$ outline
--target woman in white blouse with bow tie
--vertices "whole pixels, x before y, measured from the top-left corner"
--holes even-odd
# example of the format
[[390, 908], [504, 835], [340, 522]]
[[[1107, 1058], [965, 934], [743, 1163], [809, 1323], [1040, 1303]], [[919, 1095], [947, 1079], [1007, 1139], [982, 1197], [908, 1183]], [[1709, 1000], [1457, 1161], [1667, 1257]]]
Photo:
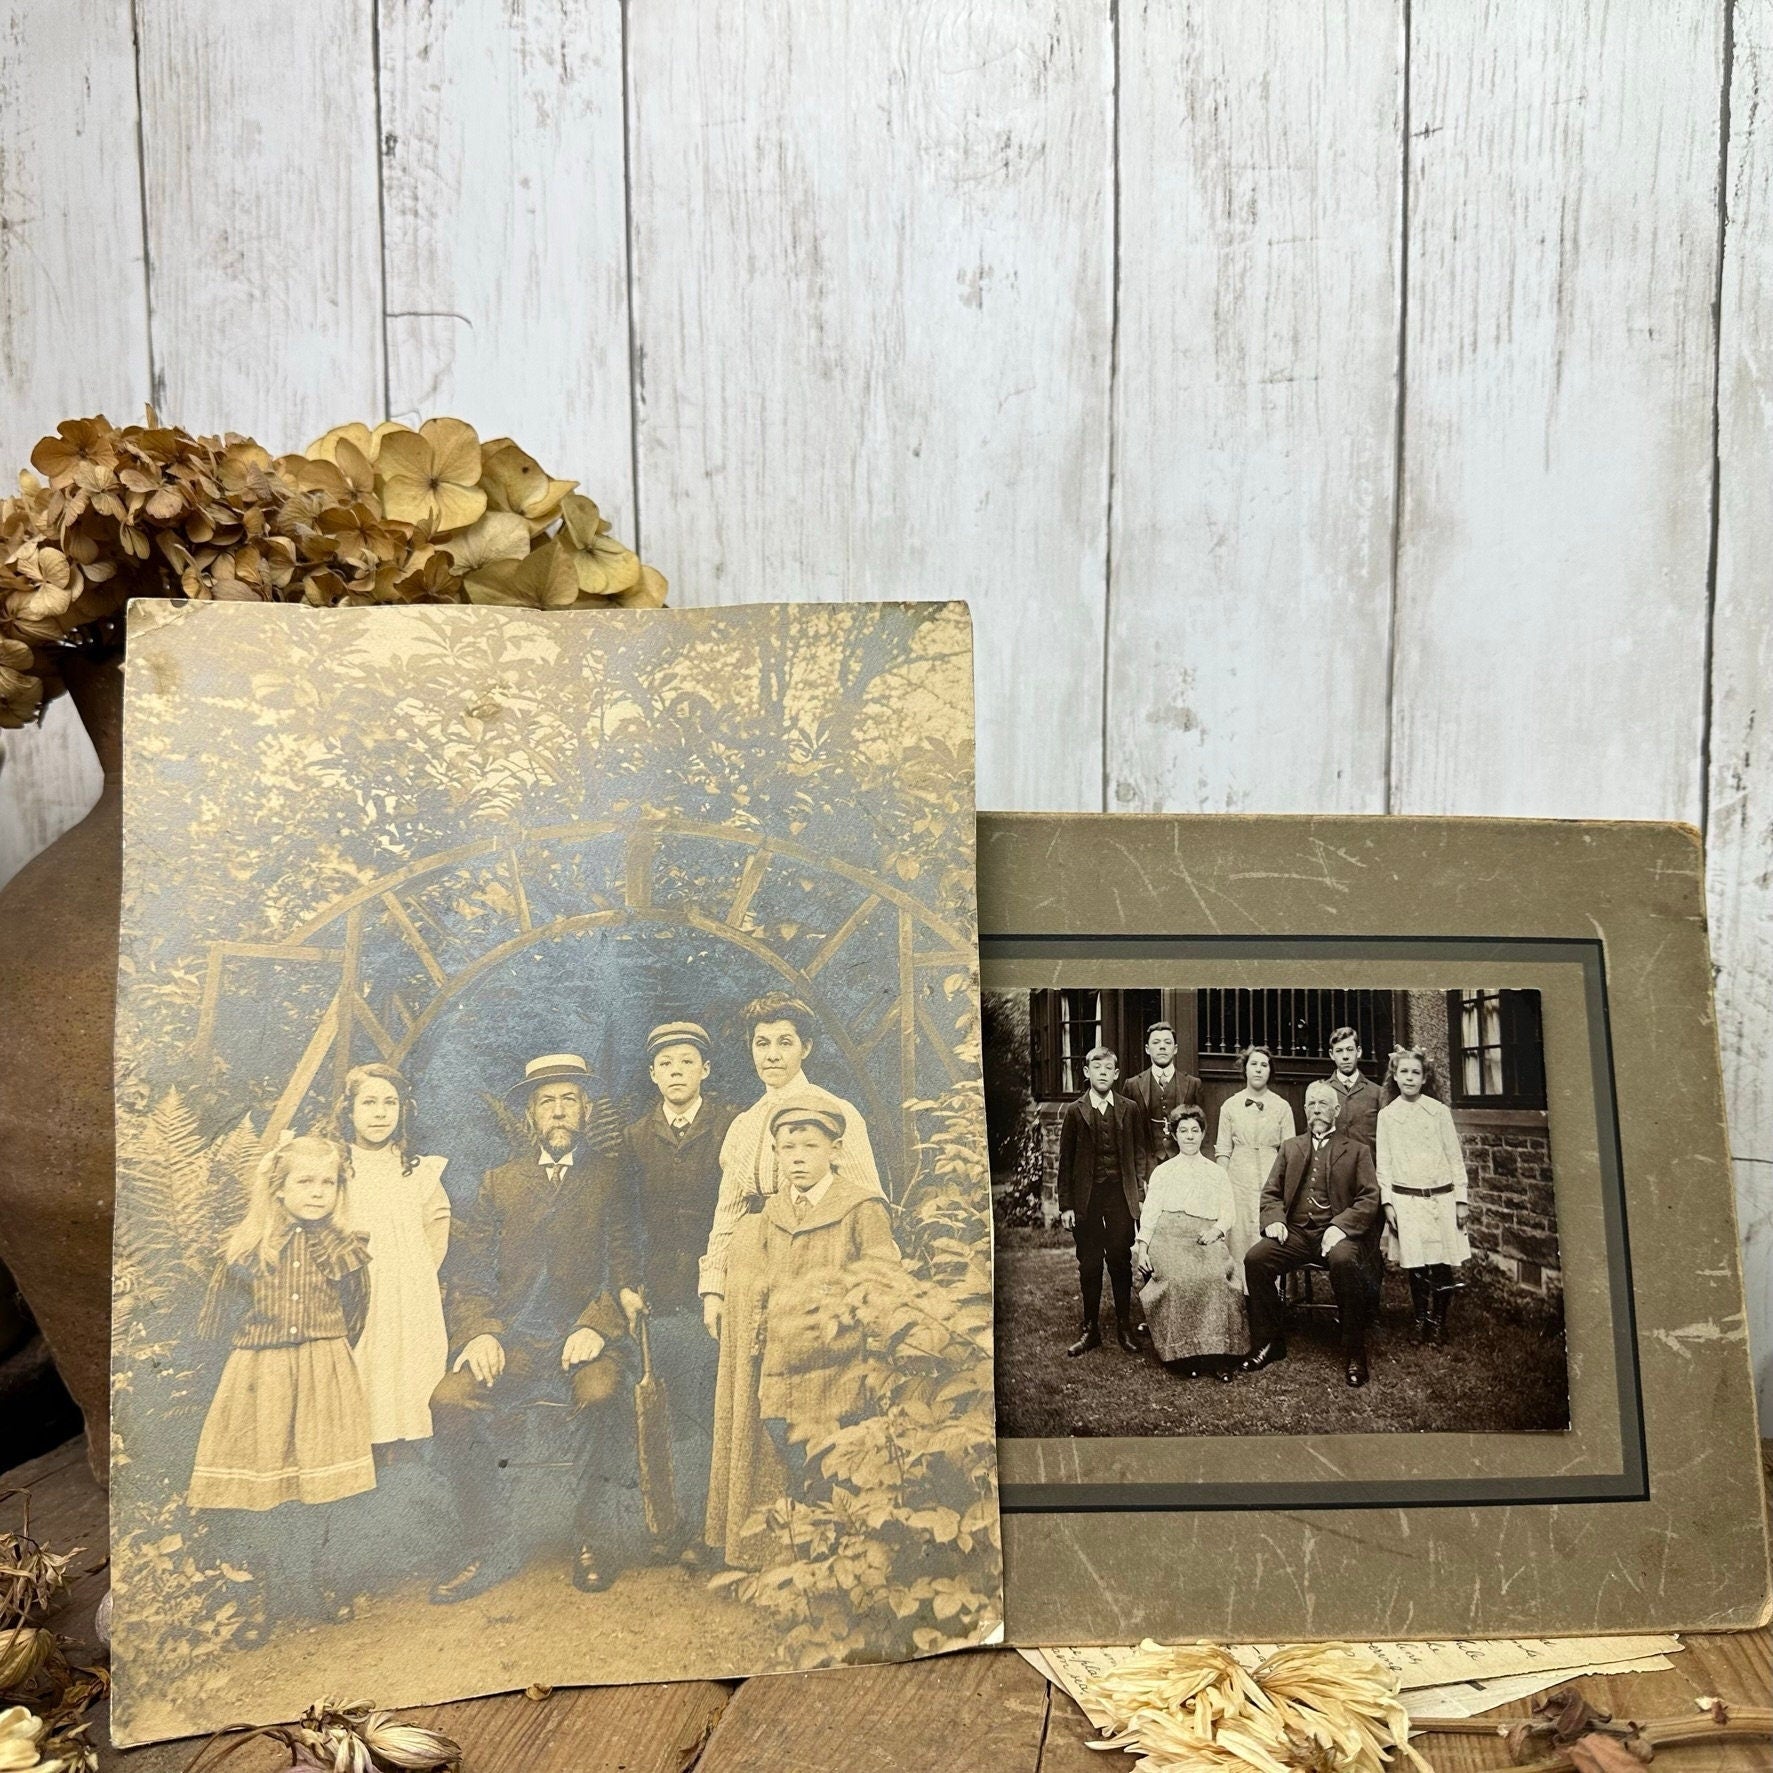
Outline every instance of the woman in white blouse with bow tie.
[[1215, 1142], [1215, 1155], [1230, 1182], [1236, 1216], [1228, 1240], [1239, 1287], [1243, 1289], [1243, 1256], [1260, 1236], [1259, 1205], [1261, 1191], [1284, 1141], [1296, 1135], [1292, 1108], [1285, 1099], [1268, 1088], [1273, 1062], [1268, 1048], [1252, 1044], [1240, 1054], [1246, 1088], [1227, 1099], [1221, 1107]]

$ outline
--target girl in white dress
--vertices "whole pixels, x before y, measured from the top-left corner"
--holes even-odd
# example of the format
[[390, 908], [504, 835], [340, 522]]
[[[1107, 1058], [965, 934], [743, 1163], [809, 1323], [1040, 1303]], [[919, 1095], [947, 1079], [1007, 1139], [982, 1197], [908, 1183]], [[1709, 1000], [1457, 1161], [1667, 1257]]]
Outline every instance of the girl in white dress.
[[1411, 1288], [1417, 1337], [1429, 1341], [1443, 1340], [1448, 1300], [1459, 1284], [1456, 1271], [1472, 1254], [1467, 1234], [1468, 1180], [1461, 1142], [1449, 1109], [1429, 1091], [1428, 1062], [1420, 1050], [1399, 1048], [1391, 1053], [1386, 1082], [1397, 1094], [1377, 1115], [1376, 1166], [1386, 1225], [1386, 1253], [1406, 1270]]
[[1240, 1054], [1246, 1087], [1227, 1098], [1220, 1109], [1214, 1156], [1227, 1173], [1236, 1215], [1227, 1240], [1240, 1292], [1244, 1290], [1243, 1257], [1260, 1236], [1259, 1213], [1260, 1194], [1284, 1141], [1295, 1136], [1293, 1109], [1285, 1099], [1268, 1088], [1273, 1060], [1268, 1048], [1253, 1044]]
[[353, 1351], [369, 1410], [371, 1440], [380, 1451], [396, 1443], [427, 1440], [432, 1434], [430, 1396], [446, 1371], [448, 1347], [438, 1274], [448, 1247], [451, 1208], [441, 1182], [447, 1159], [410, 1153], [411, 1091], [401, 1072], [381, 1063], [351, 1069], [337, 1116], [347, 1155], [350, 1228], [366, 1237], [370, 1256], [368, 1318]]

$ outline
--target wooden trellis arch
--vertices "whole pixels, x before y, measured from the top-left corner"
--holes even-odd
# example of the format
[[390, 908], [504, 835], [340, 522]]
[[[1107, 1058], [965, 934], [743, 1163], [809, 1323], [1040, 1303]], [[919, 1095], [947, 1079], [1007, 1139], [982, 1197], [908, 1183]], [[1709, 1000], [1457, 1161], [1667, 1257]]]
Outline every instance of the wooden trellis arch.
[[[265, 1136], [273, 1139], [292, 1123], [312, 1086], [330, 1064], [336, 1094], [350, 1066], [372, 1055], [398, 1067], [448, 1004], [497, 966], [529, 946], [573, 933], [626, 926], [676, 926], [730, 943], [764, 963], [823, 1017], [824, 1028], [862, 1086], [873, 1125], [897, 1124], [903, 1157], [909, 1160], [915, 1135], [904, 1101], [917, 1097], [920, 1031], [952, 1082], [962, 1077], [951, 1039], [930, 1014], [919, 988], [920, 973], [974, 967], [975, 952], [959, 931], [891, 879], [752, 829], [666, 819], [637, 825], [600, 819], [546, 827], [517, 836], [488, 837], [417, 860], [346, 893], [279, 943], [217, 941], [208, 950], [195, 1045], [200, 1061], [210, 1057], [230, 965], [265, 960], [323, 967], [336, 974], [336, 986], [272, 1112]], [[501, 866], [510, 890], [510, 926], [464, 963], [444, 966], [402, 896], [427, 879], [488, 860]], [[808, 959], [798, 965], [745, 926], [756, 896], [775, 860], [842, 881], [851, 909]], [[821, 973], [864, 928], [883, 915], [897, 919], [896, 992], [866, 1030], [848, 1029], [818, 984]], [[620, 878], [613, 895], [586, 891], [586, 909], [538, 922], [532, 917], [525, 873], [550, 852], [626, 831]], [[655, 885], [675, 839], [730, 844], [747, 853], [725, 908], [707, 908], [655, 898]], [[387, 987], [377, 1002], [377, 983], [364, 967], [364, 934], [373, 919], [382, 919], [416, 958], [428, 983], [428, 994], [416, 1002]], [[898, 1036], [900, 1099], [884, 1105], [868, 1068], [871, 1055], [894, 1032]]]

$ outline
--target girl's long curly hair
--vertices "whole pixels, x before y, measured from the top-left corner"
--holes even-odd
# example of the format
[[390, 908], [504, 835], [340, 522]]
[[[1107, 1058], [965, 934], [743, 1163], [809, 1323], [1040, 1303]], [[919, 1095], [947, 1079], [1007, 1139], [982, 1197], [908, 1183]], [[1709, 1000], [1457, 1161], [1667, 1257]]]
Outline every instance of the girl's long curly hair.
[[350, 1155], [355, 1136], [353, 1109], [356, 1095], [366, 1082], [377, 1079], [392, 1084], [398, 1094], [400, 1105], [399, 1117], [388, 1144], [400, 1153], [403, 1173], [411, 1173], [419, 1159], [413, 1144], [414, 1101], [411, 1087], [404, 1074], [391, 1065], [377, 1062], [357, 1066], [348, 1071], [342, 1093], [334, 1108], [326, 1131], [344, 1148], [347, 1175], [350, 1170]]
[[1439, 1101], [1445, 1101], [1440, 1085], [1437, 1068], [1432, 1057], [1420, 1047], [1394, 1046], [1389, 1054], [1382, 1089], [1382, 1105], [1387, 1105], [1401, 1094], [1395, 1080], [1396, 1065], [1401, 1058], [1414, 1058], [1422, 1065], [1424, 1076], [1423, 1093]]
[[224, 1245], [224, 1258], [229, 1264], [255, 1266], [263, 1273], [275, 1267], [283, 1247], [290, 1216], [281, 1201], [281, 1189], [293, 1165], [304, 1157], [329, 1161], [338, 1180], [339, 1192], [331, 1220], [336, 1226], [345, 1223], [348, 1190], [346, 1149], [335, 1139], [319, 1135], [288, 1137], [263, 1156], [255, 1168], [250, 1186], [248, 1210]]

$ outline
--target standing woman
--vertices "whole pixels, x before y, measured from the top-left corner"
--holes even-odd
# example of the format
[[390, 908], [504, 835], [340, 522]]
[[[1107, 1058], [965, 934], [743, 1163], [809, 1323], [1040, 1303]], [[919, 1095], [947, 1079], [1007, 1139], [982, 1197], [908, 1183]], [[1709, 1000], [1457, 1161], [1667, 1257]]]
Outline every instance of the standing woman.
[[1232, 1190], [1235, 1218], [1229, 1236], [1229, 1248], [1240, 1291], [1244, 1289], [1243, 1257], [1260, 1236], [1259, 1197], [1284, 1142], [1296, 1134], [1291, 1104], [1268, 1087], [1274, 1061], [1266, 1046], [1250, 1045], [1240, 1054], [1245, 1087], [1228, 1098], [1221, 1107], [1215, 1144], [1215, 1158], [1225, 1170]]
[[368, 1242], [370, 1283], [367, 1321], [353, 1351], [368, 1405], [371, 1440], [380, 1453], [397, 1443], [427, 1440], [433, 1435], [429, 1398], [446, 1373], [448, 1347], [438, 1274], [448, 1247], [451, 1209], [441, 1182], [447, 1159], [411, 1152], [412, 1095], [404, 1076], [392, 1067], [378, 1062], [350, 1070], [336, 1115], [338, 1135], [346, 1147], [350, 1223]]
[[1417, 1338], [1435, 1342], [1443, 1339], [1448, 1301], [1459, 1284], [1455, 1270], [1471, 1256], [1466, 1229], [1469, 1189], [1461, 1141], [1449, 1109], [1430, 1092], [1427, 1060], [1421, 1050], [1398, 1048], [1391, 1053], [1386, 1082], [1397, 1094], [1377, 1115], [1376, 1165], [1386, 1228], [1387, 1252], [1408, 1272]]

